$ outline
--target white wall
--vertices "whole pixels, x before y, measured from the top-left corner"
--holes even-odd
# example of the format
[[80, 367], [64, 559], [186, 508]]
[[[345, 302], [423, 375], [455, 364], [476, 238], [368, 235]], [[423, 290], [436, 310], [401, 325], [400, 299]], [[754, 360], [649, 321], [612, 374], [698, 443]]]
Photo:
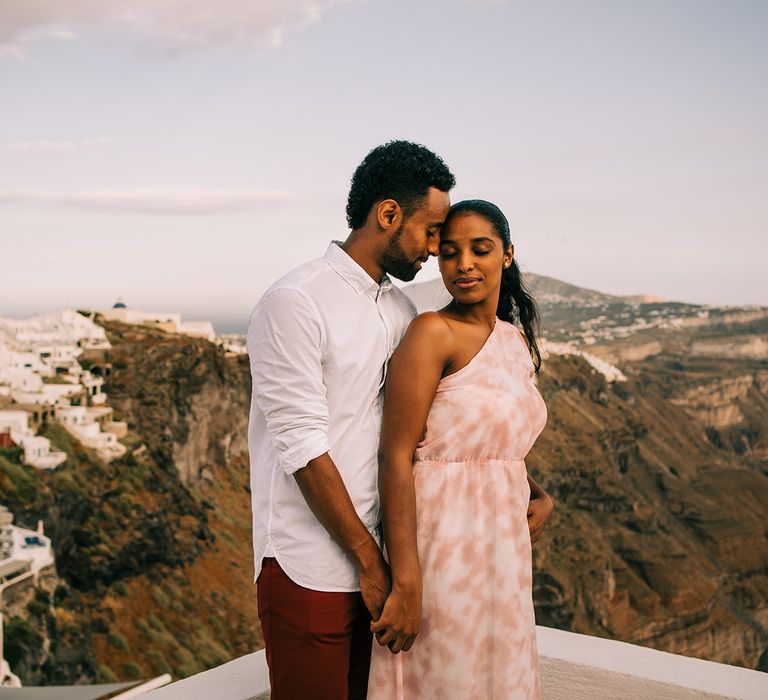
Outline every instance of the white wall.
[[[658, 651], [626, 643], [537, 626], [537, 634], [541, 662], [542, 700], [766, 700], [768, 696], [768, 674]], [[264, 651], [260, 650], [142, 696], [150, 700], [188, 700], [193, 697], [211, 700], [265, 700], [269, 697], [268, 670]]]
[[11, 431], [21, 434], [29, 433], [28, 416], [25, 411], [3, 410], [0, 413], [0, 432], [7, 432]]
[[181, 325], [181, 315], [176, 313], [156, 312], [148, 312], [135, 309], [123, 308], [112, 308], [98, 312], [107, 320], [112, 320], [130, 324], [151, 325], [155, 323], [163, 323], [167, 322], [175, 324], [177, 327]]

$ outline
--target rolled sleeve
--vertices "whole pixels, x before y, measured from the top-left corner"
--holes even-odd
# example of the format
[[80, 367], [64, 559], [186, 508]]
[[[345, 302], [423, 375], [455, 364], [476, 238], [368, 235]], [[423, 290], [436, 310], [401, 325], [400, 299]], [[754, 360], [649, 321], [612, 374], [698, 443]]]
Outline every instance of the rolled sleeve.
[[289, 475], [329, 450], [328, 435], [329, 412], [322, 370], [322, 351], [324, 336], [321, 320], [314, 304], [306, 295], [296, 289], [274, 289], [258, 303], [251, 317], [248, 334], [248, 348], [250, 359], [254, 401], [264, 415], [268, 433], [277, 451], [280, 466]]

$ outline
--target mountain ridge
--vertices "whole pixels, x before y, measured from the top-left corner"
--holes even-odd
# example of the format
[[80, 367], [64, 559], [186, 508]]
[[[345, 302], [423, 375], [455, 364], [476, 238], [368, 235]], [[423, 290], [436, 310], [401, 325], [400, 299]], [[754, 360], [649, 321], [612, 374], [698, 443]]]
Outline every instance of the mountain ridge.
[[[583, 295], [559, 300], [542, 298], [545, 338], [551, 339], [539, 383], [549, 411], [549, 424], [526, 460], [530, 471], [556, 499], [555, 516], [534, 551], [534, 599], [538, 623], [768, 671], [768, 542], [765, 529], [768, 487], [768, 309], [721, 309], [682, 304], [635, 302], [586, 290]], [[117, 419], [128, 422], [127, 455], [107, 465], [51, 424], [42, 433], [69, 456], [65, 466], [46, 474], [14, 462], [14, 454], [0, 453], [0, 490], [21, 524], [42, 520], [57, 549], [61, 583], [53, 595], [42, 595], [26, 616], [8, 621], [15, 633], [5, 637], [13, 668], [26, 684], [124, 680], [167, 672], [181, 678], [261, 646], [252, 576], [247, 438], [250, 380], [247, 356], [232, 356], [208, 341], [169, 334], [157, 329], [103, 322], [113, 349], [102, 360], [112, 368], [107, 387]], [[619, 367], [623, 381], [612, 381], [574, 350], [586, 351]]]

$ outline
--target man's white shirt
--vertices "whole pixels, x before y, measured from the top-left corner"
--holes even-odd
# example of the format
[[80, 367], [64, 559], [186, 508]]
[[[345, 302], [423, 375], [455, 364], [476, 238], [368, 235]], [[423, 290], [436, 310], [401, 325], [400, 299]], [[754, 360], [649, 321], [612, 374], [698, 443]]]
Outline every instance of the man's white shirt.
[[416, 312], [414, 305], [386, 276], [379, 285], [335, 243], [331, 243], [324, 257], [298, 267], [276, 282], [260, 299], [250, 317], [248, 344], [253, 384], [249, 430], [249, 443], [255, 573], [258, 578], [263, 557], [273, 556], [294, 583], [318, 591], [359, 591], [356, 568], [310, 510], [292, 474], [327, 451], [336, 465], [360, 519], [378, 542], [379, 504], [377, 482], [377, 455], [380, 429], [382, 393], [387, 363]]

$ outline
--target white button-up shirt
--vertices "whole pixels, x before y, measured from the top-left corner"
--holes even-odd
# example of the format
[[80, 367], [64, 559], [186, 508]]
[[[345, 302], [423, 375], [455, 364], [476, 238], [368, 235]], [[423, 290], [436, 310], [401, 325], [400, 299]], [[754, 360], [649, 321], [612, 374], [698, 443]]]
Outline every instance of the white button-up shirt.
[[249, 442], [255, 572], [258, 577], [263, 557], [273, 555], [289, 577], [303, 587], [323, 591], [354, 591], [360, 588], [355, 567], [310, 510], [292, 474], [316, 457], [329, 452], [341, 475], [359, 518], [378, 541], [379, 504], [377, 484], [377, 455], [380, 430], [382, 390], [388, 361], [416, 312], [412, 301], [385, 276], [380, 286], [334, 242], [323, 257], [300, 266], [276, 282], [258, 302], [250, 317], [248, 344], [253, 384], [249, 431]]

